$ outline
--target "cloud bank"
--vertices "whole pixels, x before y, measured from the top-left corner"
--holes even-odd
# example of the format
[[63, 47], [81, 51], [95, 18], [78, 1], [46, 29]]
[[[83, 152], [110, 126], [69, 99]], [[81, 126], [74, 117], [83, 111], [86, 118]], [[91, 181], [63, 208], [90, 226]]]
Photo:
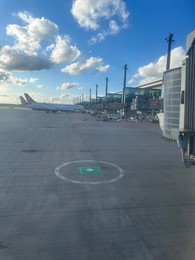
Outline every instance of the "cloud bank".
[[22, 51], [28, 55], [37, 55], [37, 51], [41, 48], [41, 41], [45, 40], [46, 39], [51, 39], [57, 34], [58, 30], [58, 26], [54, 23], [42, 17], [43, 18], [35, 18], [30, 14], [27, 12], [18, 12], [20, 13], [14, 15], [18, 16], [21, 20], [22, 22], [26, 24], [25, 26], [21, 26], [14, 24], [8, 25], [6, 29], [7, 33], [7, 35], [12, 36], [15, 38], [15, 43], [14, 48]]
[[1, 71], [0, 69], [0, 80], [1, 88], [3, 87], [1, 86], [14, 85], [23, 86], [29, 83], [33, 83], [37, 81], [39, 79], [35, 78], [26, 78], [22, 79], [22, 78], [15, 77], [10, 73], [5, 71]]
[[[162, 55], [156, 62], [152, 62], [146, 65], [139, 68], [138, 69], [136, 73], [130, 80], [130, 81], [127, 83], [136, 85], [134, 84], [140, 85], [138, 84], [143, 84], [160, 79], [161, 79], [165, 70], [166, 66], [167, 55]], [[171, 52], [171, 59], [170, 68], [175, 68], [181, 66], [182, 61], [185, 57], [185, 52], [183, 48], [181, 47], [175, 47]]]
[[72, 6], [71, 13], [77, 22], [80, 26], [80, 27], [84, 28], [88, 30], [99, 31], [96, 35], [91, 38], [90, 43], [93, 44], [100, 41], [104, 40], [106, 36], [118, 34], [121, 30], [128, 27], [128, 19], [129, 13], [126, 8], [125, 2], [121, 0], [100, 0], [96, 1], [92, 0], [74, 0]]
[[[59, 29], [57, 25], [49, 20], [44, 18], [34, 18], [30, 13], [26, 12], [20, 12], [14, 15], [20, 19], [21, 23], [26, 25], [21, 26], [17, 24], [11, 24], [7, 26], [6, 31], [7, 35], [14, 38], [14, 42], [13, 46], [1, 46], [0, 51], [0, 68], [6, 70], [28, 71], [41, 70], [48, 70], [56, 64], [60, 64], [64, 62], [72, 62], [80, 56], [80, 52], [77, 47], [71, 44], [71, 39], [68, 35], [62, 36], [58, 34]], [[45, 43], [53, 41], [53, 43], [47, 46], [44, 45]]]
[[64, 62], [71, 62], [77, 59], [81, 54], [81, 53], [76, 46], [71, 45], [71, 40], [69, 36], [67, 35], [66, 35], [63, 37], [62, 37], [58, 35], [55, 40], [55, 44], [53, 44], [47, 47], [47, 50], [52, 50], [50, 57], [50, 61], [53, 63], [58, 64], [60, 64]]
[[65, 83], [64, 83], [60, 86], [59, 86], [55, 89], [61, 90], [65, 90], [69, 89], [78, 88], [79, 84], [80, 83], [72, 82], [74, 83], [67, 82]]
[[[43, 17], [41, 18], [36, 18], [31, 14], [25, 11], [14, 14], [19, 20], [18, 24], [11, 24], [7, 25], [6, 30], [7, 35], [13, 38], [13, 44], [11, 45], [0, 46], [0, 79], [1, 83], [18, 85], [28, 84], [31, 80], [23, 79], [14, 77], [9, 73], [14, 71], [21, 72], [38, 71], [47, 70], [64, 63], [69, 64], [61, 71], [74, 75], [78, 75], [87, 70], [92, 69], [96, 71], [103, 72], [109, 68], [109, 65], [103, 66], [103, 60], [98, 57], [90, 57], [81, 61], [81, 51], [73, 44], [70, 35], [60, 35], [58, 26], [51, 21]], [[38, 85], [38, 88], [42, 88], [42, 85]], [[60, 86], [64, 88], [66, 86]]]
[[95, 69], [97, 73], [98, 72], [106, 72], [109, 68], [111, 66], [107, 65], [103, 66], [102, 63], [103, 62], [102, 58], [98, 57], [90, 57], [90, 58], [84, 61], [79, 61], [75, 63], [71, 63], [73, 64], [67, 66], [61, 70], [62, 72], [67, 73], [73, 75], [78, 75], [88, 70]]
[[22, 51], [17, 48], [9, 46], [2, 46], [4, 47], [0, 47], [0, 68], [4, 70], [13, 71], [11, 70], [20, 71], [30, 71], [41, 70], [50, 69], [53, 65], [50, 61], [37, 55], [29, 55], [26, 53]]

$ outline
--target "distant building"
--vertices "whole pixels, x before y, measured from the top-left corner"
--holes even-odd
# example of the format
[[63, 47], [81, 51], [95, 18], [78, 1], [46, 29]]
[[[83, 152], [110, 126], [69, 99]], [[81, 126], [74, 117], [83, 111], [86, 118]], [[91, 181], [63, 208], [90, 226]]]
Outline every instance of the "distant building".
[[[163, 107], [163, 101], [161, 97], [162, 95], [162, 87], [163, 81], [164, 80], [160, 79], [155, 81], [146, 83], [135, 87], [126, 87], [125, 92], [125, 103], [123, 107], [125, 107], [125, 111], [140, 111], [151, 112], [151, 111], [155, 112], [159, 112]], [[123, 91], [122, 90], [114, 93], [108, 93], [107, 95], [107, 99], [106, 100], [105, 96], [99, 97], [98, 96], [97, 100], [93, 99], [91, 100], [91, 104], [93, 108], [106, 109], [113, 107], [117, 107], [119, 111], [120, 110], [119, 106], [113, 105], [116, 104], [121, 104], [122, 102]], [[97, 106], [97, 104], [101, 104], [101, 106]]]
[[[139, 110], [144, 111], [150, 111], [159, 112], [163, 107], [163, 101], [161, 97], [162, 93], [162, 79], [160, 79], [155, 81], [146, 83], [135, 87], [126, 87], [125, 96], [125, 102], [127, 105], [130, 111], [135, 111]], [[122, 99], [123, 90], [120, 91], [112, 94], [114, 98], [116, 94], [121, 96]]]

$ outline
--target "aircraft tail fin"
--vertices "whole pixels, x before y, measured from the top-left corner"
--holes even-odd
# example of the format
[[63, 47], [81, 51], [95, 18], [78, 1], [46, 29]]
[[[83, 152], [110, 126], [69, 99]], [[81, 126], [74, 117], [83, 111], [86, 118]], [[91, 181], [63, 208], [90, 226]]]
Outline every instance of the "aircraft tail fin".
[[24, 94], [27, 101], [28, 102], [32, 103], [35, 102], [37, 101], [35, 101], [31, 98], [29, 94], [25, 93]]
[[29, 103], [21, 96], [20, 95], [20, 100], [22, 105], [25, 104]]

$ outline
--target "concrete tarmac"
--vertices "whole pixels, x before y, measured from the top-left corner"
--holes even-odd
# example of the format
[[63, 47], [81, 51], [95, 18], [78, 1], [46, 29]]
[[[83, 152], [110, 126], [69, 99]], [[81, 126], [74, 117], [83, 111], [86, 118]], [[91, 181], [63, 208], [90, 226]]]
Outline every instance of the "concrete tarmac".
[[159, 125], [146, 122], [107, 122], [97, 121], [89, 115], [61, 113], [57, 114], [48, 114], [44, 112], [25, 110], [0, 109], [0, 237], [0, 259], [5, 260], [62, 260], [97, 260], [107, 259], [114, 260], [132, 259], [146, 260], [177, 259], [188, 260], [195, 259], [195, 170], [193, 166], [188, 169], [182, 165], [177, 144], [173, 142], [167, 142], [161, 138], [161, 132]]

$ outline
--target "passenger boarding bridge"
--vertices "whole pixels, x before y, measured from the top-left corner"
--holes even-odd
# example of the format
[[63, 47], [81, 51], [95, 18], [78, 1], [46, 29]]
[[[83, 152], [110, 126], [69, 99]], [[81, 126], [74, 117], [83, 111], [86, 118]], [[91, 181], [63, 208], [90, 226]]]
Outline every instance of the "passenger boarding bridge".
[[163, 126], [163, 136], [168, 139], [177, 141], [181, 151], [182, 162], [186, 167], [190, 167], [191, 165], [195, 165], [195, 29], [187, 36], [186, 51], [186, 57], [182, 64], [182, 67], [168, 70], [164, 73], [163, 78], [163, 87], [164, 109], [164, 115], [162, 118], [161, 122]]

